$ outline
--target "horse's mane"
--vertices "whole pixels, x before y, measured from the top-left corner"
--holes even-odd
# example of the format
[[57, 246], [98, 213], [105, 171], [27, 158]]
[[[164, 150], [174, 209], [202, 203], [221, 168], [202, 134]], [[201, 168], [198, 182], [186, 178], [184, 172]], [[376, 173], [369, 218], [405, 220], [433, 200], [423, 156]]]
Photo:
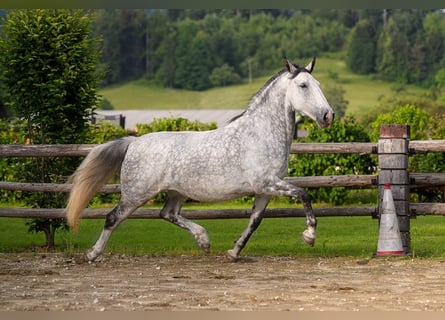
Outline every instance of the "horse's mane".
[[[231, 123], [243, 116], [246, 113], [253, 101], [263, 93], [265, 89], [269, 87], [269, 85], [284, 73], [287, 72], [287, 68], [283, 68], [283, 69], [271, 77], [249, 100], [248, 107], [241, 113], [237, 115], [228, 121], [228, 123]], [[294, 78], [301, 72], [309, 72], [304, 68], [300, 67], [296, 64], [293, 64], [296, 69], [296, 70], [292, 76]]]
[[269, 85], [286, 71], [286, 69], [283, 69], [274, 75], [252, 96], [249, 100], [248, 107], [241, 113], [237, 115], [228, 121], [228, 123], [234, 122], [236, 120], [243, 116], [247, 111], [249, 107], [252, 103], [254, 99], [261, 95], [264, 91]]

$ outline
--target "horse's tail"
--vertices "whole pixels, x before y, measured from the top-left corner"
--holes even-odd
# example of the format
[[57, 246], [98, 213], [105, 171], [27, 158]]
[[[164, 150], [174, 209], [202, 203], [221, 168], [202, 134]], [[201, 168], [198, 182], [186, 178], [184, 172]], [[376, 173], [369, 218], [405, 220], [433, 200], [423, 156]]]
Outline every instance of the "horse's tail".
[[84, 209], [88, 204], [91, 199], [105, 183], [119, 171], [127, 151], [128, 146], [135, 137], [127, 137], [102, 144], [93, 148], [74, 173], [67, 181], [73, 184], [69, 197], [66, 212], [67, 222], [71, 229], [76, 230], [78, 229], [79, 220]]

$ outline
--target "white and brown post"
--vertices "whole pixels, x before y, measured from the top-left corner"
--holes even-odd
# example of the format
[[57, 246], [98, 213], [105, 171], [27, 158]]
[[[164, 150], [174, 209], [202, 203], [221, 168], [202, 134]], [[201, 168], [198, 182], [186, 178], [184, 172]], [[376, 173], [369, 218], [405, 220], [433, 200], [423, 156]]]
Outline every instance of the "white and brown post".
[[380, 138], [378, 142], [378, 151], [379, 173], [378, 177], [379, 199], [378, 209], [379, 213], [379, 218], [382, 213], [382, 203], [385, 184], [389, 183], [391, 186], [392, 193], [399, 226], [402, 243], [405, 254], [410, 254], [410, 227], [409, 194], [409, 173], [408, 169], [410, 129], [408, 125], [381, 125], [380, 130]]

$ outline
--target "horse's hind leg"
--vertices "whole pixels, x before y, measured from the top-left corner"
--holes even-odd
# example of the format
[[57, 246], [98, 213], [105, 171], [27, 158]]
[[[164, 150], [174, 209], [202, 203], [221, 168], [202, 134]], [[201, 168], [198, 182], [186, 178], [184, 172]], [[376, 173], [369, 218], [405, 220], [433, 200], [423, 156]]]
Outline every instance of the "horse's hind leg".
[[189, 231], [194, 237], [198, 245], [201, 249], [207, 253], [210, 251], [210, 244], [208, 235], [206, 230], [201, 226], [185, 218], [180, 215], [181, 206], [187, 198], [182, 195], [178, 193], [173, 191], [169, 191], [167, 201], [160, 213], [160, 217], [176, 225]]
[[86, 254], [86, 259], [89, 261], [93, 261], [102, 254], [110, 237], [113, 230], [133, 212], [137, 209], [137, 206], [125, 204], [121, 201], [112, 211], [107, 214], [106, 218], [105, 225], [99, 238], [94, 245]]
[[262, 220], [262, 216], [270, 200], [270, 196], [266, 196], [262, 195], [262, 196], [257, 195], [254, 202], [252, 212], [250, 216], [249, 223], [247, 227], [243, 232], [239, 239], [235, 243], [235, 245], [233, 249], [227, 251], [227, 256], [230, 260], [234, 262], [238, 260], [239, 254], [246, 244], [253, 233], [259, 226]]

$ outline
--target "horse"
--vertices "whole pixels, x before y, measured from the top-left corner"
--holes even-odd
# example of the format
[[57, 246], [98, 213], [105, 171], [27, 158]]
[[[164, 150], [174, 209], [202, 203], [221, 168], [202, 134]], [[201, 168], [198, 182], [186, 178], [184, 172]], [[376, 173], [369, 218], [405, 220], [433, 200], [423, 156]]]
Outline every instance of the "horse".
[[310, 197], [304, 189], [283, 180], [288, 171], [288, 158], [296, 126], [297, 117], [307, 116], [314, 120], [320, 128], [329, 127], [334, 119], [334, 112], [323, 94], [319, 83], [312, 75], [316, 60], [315, 56], [306, 67], [301, 67], [284, 58], [284, 68], [268, 80], [265, 84], [250, 100], [246, 109], [238, 116], [229, 121], [226, 125], [213, 130], [196, 132], [188, 131], [150, 133], [137, 137], [131, 136], [107, 142], [93, 148], [68, 180], [72, 185], [66, 209], [67, 223], [73, 231], [78, 229], [81, 214], [92, 198], [109, 179], [120, 172], [121, 194], [118, 204], [106, 215], [104, 227], [96, 243], [85, 254], [86, 260], [90, 262], [101, 256], [112, 233], [120, 223], [139, 207], [160, 192], [167, 192], [167, 199], [160, 213], [160, 217], [190, 232], [199, 247], [206, 253], [210, 253], [210, 243], [207, 231], [200, 225], [180, 215], [182, 204], [189, 199], [201, 202], [225, 201], [249, 195], [254, 195], [253, 205], [247, 227], [236, 241], [234, 247], [226, 252], [228, 259], [234, 262], [239, 259], [241, 251], [260, 224], [267, 206], [272, 196], [284, 196], [296, 198], [302, 203], [306, 217], [306, 228], [302, 234], [303, 240], [313, 247], [316, 236], [317, 220], [313, 213]]

